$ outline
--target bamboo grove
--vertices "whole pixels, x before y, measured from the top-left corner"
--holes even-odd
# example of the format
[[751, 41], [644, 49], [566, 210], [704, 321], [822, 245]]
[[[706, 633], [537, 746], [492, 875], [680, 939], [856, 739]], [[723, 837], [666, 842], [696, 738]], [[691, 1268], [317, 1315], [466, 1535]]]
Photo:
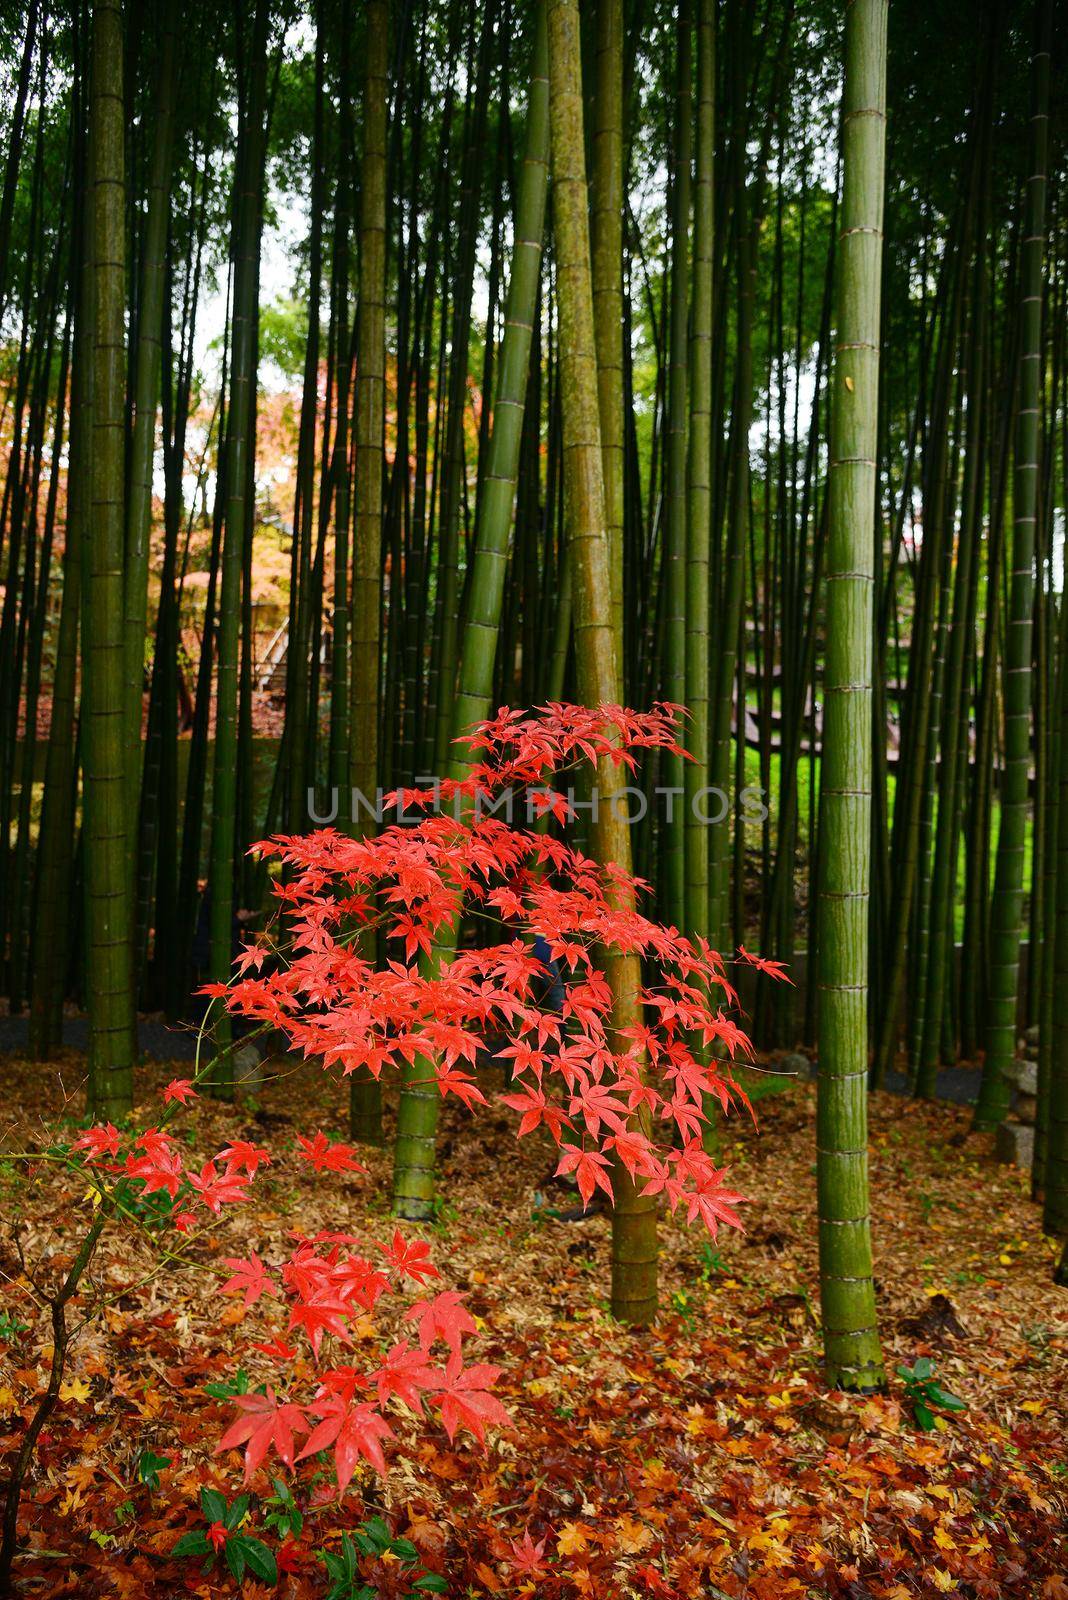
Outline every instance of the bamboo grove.
[[[0, 22], [6, 156], [0, 181], [3, 489], [0, 499], [0, 954], [9, 1016], [27, 1015], [31, 1053], [49, 1058], [72, 1006], [87, 1012], [92, 1110], [120, 1120], [133, 1102], [138, 1013], [196, 1022], [198, 985], [228, 977], [240, 932], [262, 913], [271, 884], [248, 846], [271, 833], [376, 826], [363, 798], [428, 775], [462, 775], [457, 736], [502, 704], [685, 705], [687, 761], [656, 751], [625, 808], [578, 803], [578, 835], [595, 856], [641, 874], [662, 919], [726, 952], [742, 945], [788, 965], [794, 986], [757, 982], [744, 996], [761, 1047], [818, 1052], [822, 1298], [828, 1372], [847, 1388], [880, 1384], [865, 1149], [867, 1089], [898, 1081], [931, 1098], [944, 1063], [982, 1061], [976, 1126], [1001, 1122], [1019, 1034], [1040, 1030], [1034, 1194], [1052, 1234], [1068, 1233], [1068, 626], [1064, 581], [1068, 398], [1064, 23], [1049, 0], [983, 0], [979, 6], [820, 0], [260, 0], [228, 6], [28, 1]], [[419, 1217], [434, 1205], [436, 1099], [413, 1079], [392, 1091], [354, 1076], [352, 1134], [372, 1143], [396, 1126], [395, 1209]], [[613, 1234], [613, 1308], [638, 1323], [656, 1313], [656, 1213], [619, 1179]], [[619, 1025], [636, 1021], [637, 964], [620, 958], [609, 970]], [[215, 1026], [216, 1092], [233, 1093], [233, 1053], [225, 1017]], [[623, 780], [602, 762], [601, 801]]]

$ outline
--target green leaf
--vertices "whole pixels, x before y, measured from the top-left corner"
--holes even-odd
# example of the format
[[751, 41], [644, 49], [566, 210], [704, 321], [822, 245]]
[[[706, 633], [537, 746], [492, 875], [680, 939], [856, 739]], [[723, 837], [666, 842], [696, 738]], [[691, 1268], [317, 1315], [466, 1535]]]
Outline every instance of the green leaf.
[[393, 1540], [390, 1548], [393, 1554], [406, 1561], [413, 1562], [419, 1560], [419, 1552], [413, 1543], [408, 1538], [400, 1537]]
[[263, 1542], [253, 1537], [242, 1535], [239, 1540], [249, 1568], [257, 1578], [271, 1584], [276, 1583], [278, 1574], [274, 1555]]
[[934, 1427], [934, 1417], [929, 1407], [917, 1399], [914, 1408], [915, 1419], [919, 1427], [925, 1431], [931, 1431]]
[[205, 1533], [200, 1530], [193, 1530], [182, 1535], [173, 1547], [171, 1554], [176, 1557], [183, 1556], [201, 1555], [207, 1553], [211, 1548]]
[[229, 1508], [224, 1519], [225, 1525], [228, 1530], [236, 1529], [247, 1514], [250, 1503], [250, 1497], [246, 1494], [237, 1498]]
[[239, 1394], [249, 1393], [250, 1383], [249, 1375], [243, 1369], [239, 1369], [233, 1380], [207, 1384], [203, 1386], [205, 1394], [218, 1399], [229, 1399]]
[[937, 1384], [928, 1385], [927, 1393], [928, 1399], [935, 1404], [949, 1411], [966, 1411], [967, 1403], [959, 1397], [943, 1389]]
[[160, 1471], [171, 1464], [171, 1457], [157, 1456], [150, 1450], [144, 1450], [139, 1456], [136, 1469], [138, 1479], [152, 1489], [157, 1490], [160, 1486]]
[[446, 1578], [439, 1574], [427, 1573], [414, 1582], [413, 1588], [425, 1592], [444, 1594], [448, 1592], [448, 1584]]
[[239, 1536], [228, 1540], [225, 1547], [225, 1556], [227, 1564], [236, 1581], [241, 1582], [245, 1571], [246, 1561], [244, 1547], [244, 1542]]
[[227, 1513], [227, 1503], [225, 1497], [217, 1490], [210, 1488], [202, 1488], [200, 1495], [200, 1502], [201, 1508], [207, 1520], [211, 1523], [224, 1521]]
[[363, 1524], [363, 1529], [367, 1536], [372, 1542], [377, 1551], [381, 1553], [389, 1549], [392, 1541], [389, 1528], [379, 1515], [370, 1519]]

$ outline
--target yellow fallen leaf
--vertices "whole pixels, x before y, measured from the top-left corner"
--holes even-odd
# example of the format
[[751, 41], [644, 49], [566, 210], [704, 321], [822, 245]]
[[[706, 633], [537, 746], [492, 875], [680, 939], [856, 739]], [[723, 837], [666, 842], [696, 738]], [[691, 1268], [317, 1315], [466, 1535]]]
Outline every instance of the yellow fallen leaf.
[[60, 1401], [69, 1401], [73, 1400], [80, 1403], [88, 1399], [90, 1394], [90, 1385], [82, 1379], [76, 1378], [60, 1385], [59, 1395]]
[[565, 1522], [557, 1538], [557, 1553], [562, 1556], [568, 1556], [580, 1554], [586, 1551], [588, 1547], [587, 1537], [582, 1527], [574, 1522]]
[[948, 1551], [957, 1549], [957, 1545], [951, 1534], [943, 1526], [937, 1526], [934, 1531], [934, 1541], [940, 1549]]
[[947, 1571], [937, 1568], [929, 1569], [928, 1575], [935, 1588], [941, 1592], [950, 1593], [958, 1587], [957, 1579]]
[[1047, 1401], [1042, 1400], [1029, 1400], [1022, 1403], [1021, 1409], [1026, 1412], [1033, 1415], [1040, 1415], [1046, 1408]]

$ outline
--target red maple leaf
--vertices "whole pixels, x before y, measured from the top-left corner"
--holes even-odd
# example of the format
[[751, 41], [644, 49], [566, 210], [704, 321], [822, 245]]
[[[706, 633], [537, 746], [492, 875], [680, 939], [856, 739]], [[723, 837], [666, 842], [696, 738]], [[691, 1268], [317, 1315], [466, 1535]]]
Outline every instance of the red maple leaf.
[[303, 1409], [295, 1404], [279, 1402], [274, 1390], [268, 1386], [265, 1394], [254, 1393], [235, 1396], [234, 1403], [242, 1414], [224, 1434], [216, 1448], [216, 1453], [245, 1445], [245, 1464], [244, 1481], [246, 1486], [272, 1446], [286, 1466], [293, 1468], [295, 1453], [295, 1434], [307, 1433], [309, 1426]]
[[330, 1332], [346, 1343], [352, 1343], [347, 1331], [346, 1320], [349, 1309], [339, 1300], [326, 1301], [310, 1301], [296, 1305], [290, 1311], [289, 1330], [302, 1326], [312, 1346], [314, 1354], [318, 1360], [323, 1334]]
[[342, 1397], [331, 1397], [317, 1403], [315, 1410], [323, 1418], [311, 1431], [298, 1458], [302, 1460], [333, 1446], [339, 1493], [344, 1492], [354, 1473], [361, 1455], [383, 1476], [387, 1472], [381, 1441], [393, 1437], [392, 1429], [372, 1404], [349, 1405]]
[[753, 967], [760, 972], [776, 980], [789, 983], [793, 981], [789, 976], [783, 963], [760, 957], [746, 950], [743, 944], [737, 948], [737, 959]]
[[461, 1295], [450, 1289], [430, 1299], [416, 1302], [405, 1312], [405, 1320], [418, 1323], [420, 1346], [425, 1353], [437, 1338], [441, 1338], [455, 1354], [460, 1351], [463, 1334], [476, 1331], [476, 1325], [464, 1307]]
[[574, 1170], [583, 1203], [588, 1206], [597, 1187], [603, 1189], [609, 1197], [613, 1198], [612, 1186], [608, 1174], [609, 1162], [607, 1157], [595, 1151], [569, 1146], [563, 1149], [556, 1170], [560, 1177]]
[[440, 1275], [429, 1259], [430, 1247], [426, 1241], [420, 1240], [406, 1241], [399, 1230], [395, 1230], [391, 1245], [381, 1247], [389, 1263], [400, 1275], [421, 1284]]
[[128, 1155], [124, 1168], [129, 1177], [140, 1179], [144, 1184], [144, 1193], [165, 1191], [173, 1198], [177, 1195], [183, 1173], [181, 1156], [171, 1148], [172, 1141], [169, 1136], [155, 1129], [148, 1129], [135, 1142], [143, 1152], [141, 1156]]
[[278, 1289], [254, 1250], [246, 1258], [228, 1258], [224, 1260], [224, 1265], [233, 1269], [233, 1274], [221, 1288], [221, 1293], [244, 1293], [246, 1309], [254, 1304], [265, 1293], [278, 1294]]
[[120, 1136], [116, 1127], [110, 1122], [102, 1127], [91, 1127], [76, 1140], [71, 1145], [72, 1150], [82, 1150], [86, 1152], [83, 1158], [85, 1162], [99, 1160], [103, 1155], [118, 1156], [120, 1142]]
[[268, 1151], [246, 1140], [239, 1139], [233, 1141], [221, 1150], [219, 1158], [229, 1168], [247, 1173], [250, 1177], [255, 1175], [260, 1166], [270, 1165], [271, 1158]]
[[310, 1162], [316, 1171], [326, 1171], [342, 1172], [353, 1171], [362, 1172], [367, 1170], [354, 1157], [351, 1147], [342, 1143], [331, 1143], [320, 1129], [311, 1140], [298, 1134], [297, 1139], [302, 1148], [303, 1157]]
[[515, 1540], [511, 1541], [511, 1554], [510, 1563], [514, 1572], [519, 1575], [535, 1576], [548, 1568], [544, 1555], [546, 1543], [544, 1538], [536, 1544], [532, 1541], [529, 1530], [525, 1530], [522, 1541]]
[[385, 1403], [390, 1395], [395, 1395], [410, 1409], [418, 1413], [422, 1412], [422, 1392], [435, 1388], [443, 1376], [440, 1370], [428, 1365], [424, 1350], [410, 1348], [407, 1340], [401, 1340], [390, 1349], [381, 1367], [373, 1376], [380, 1405]]
[[464, 1367], [458, 1355], [450, 1359], [446, 1373], [446, 1382], [435, 1397], [441, 1409], [442, 1421], [451, 1442], [459, 1428], [466, 1427], [480, 1443], [484, 1443], [486, 1424], [510, 1427], [511, 1420], [503, 1406], [488, 1390], [497, 1379], [501, 1369], [485, 1363]]
[[288, 1344], [279, 1337], [275, 1337], [272, 1341], [255, 1343], [254, 1348], [275, 1359], [282, 1360], [291, 1360], [297, 1355], [297, 1348]]
[[176, 1078], [170, 1081], [162, 1091], [162, 1097], [165, 1103], [174, 1102], [185, 1104], [197, 1098], [197, 1092], [193, 1086], [192, 1080]]
[[189, 1184], [199, 1195], [201, 1200], [213, 1214], [218, 1215], [224, 1203], [240, 1201], [247, 1197], [247, 1178], [230, 1167], [220, 1175], [214, 1161], [210, 1160], [204, 1164], [200, 1174], [189, 1174]]

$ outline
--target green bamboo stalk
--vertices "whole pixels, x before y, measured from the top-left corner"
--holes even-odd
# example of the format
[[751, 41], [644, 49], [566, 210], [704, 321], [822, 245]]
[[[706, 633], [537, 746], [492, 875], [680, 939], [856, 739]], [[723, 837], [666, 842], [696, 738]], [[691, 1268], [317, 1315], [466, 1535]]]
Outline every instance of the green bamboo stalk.
[[157, 413], [160, 388], [160, 342], [165, 303], [165, 277], [177, 76], [175, 13], [168, 8], [161, 42], [153, 121], [153, 143], [139, 293], [134, 383], [134, 424], [130, 447], [129, 493], [125, 528], [125, 572], [123, 614], [127, 841], [131, 896], [135, 891], [142, 763], [142, 712], [147, 620], [149, 549]]
[[[354, 507], [354, 563], [352, 593], [352, 644], [350, 694], [350, 785], [373, 805], [379, 778], [379, 720], [382, 590], [381, 586], [385, 423], [385, 303], [389, 0], [369, 0], [366, 12], [365, 73], [360, 209], [359, 327], [354, 426], [356, 481]], [[350, 1079], [350, 1121], [352, 1136], [363, 1143], [381, 1144], [381, 1086], [365, 1069]], [[373, 826], [365, 810], [351, 820], [357, 836]]]
[[[664, 561], [665, 607], [663, 625], [664, 663], [664, 693], [669, 702], [686, 703], [687, 462], [689, 382], [687, 361], [692, 144], [692, 39], [693, 27], [690, 0], [681, 0], [677, 21], [674, 171], [672, 193], [668, 407], [666, 427]], [[680, 928], [686, 924], [684, 812], [676, 803], [685, 786], [683, 759], [669, 754], [664, 761], [664, 783], [675, 795], [676, 804], [670, 820], [665, 820], [662, 844], [663, 888], [667, 917]]]
[[967, 363], [967, 433], [964, 452], [965, 472], [944, 697], [945, 706], [938, 785], [937, 821], [930, 898], [932, 920], [927, 965], [918, 975], [926, 990], [922, 1037], [914, 1092], [921, 1097], [934, 1098], [953, 951], [958, 845], [958, 804], [967, 753], [966, 729], [969, 698], [966, 680], [969, 637], [974, 630], [973, 575], [979, 556], [981, 494], [985, 468], [983, 441], [985, 374], [983, 333], [987, 315], [986, 241], [988, 221], [989, 183], [986, 179], [993, 100], [993, 32], [991, 28], [981, 106], [978, 114], [982, 120], [976, 163], [980, 186], [980, 205], [973, 277], [970, 336]]
[[131, 1112], [133, 1097], [133, 1070], [137, 1047], [131, 964], [131, 898], [128, 891], [124, 748], [123, 636], [125, 324], [125, 202], [122, 16], [118, 0], [94, 0], [92, 83], [90, 102], [94, 327], [91, 485], [91, 521], [85, 554], [85, 608], [82, 645], [84, 696], [84, 806], [89, 1103], [96, 1116], [119, 1120]]
[[459, 581], [460, 520], [466, 480], [464, 440], [471, 318], [481, 187], [480, 181], [489, 99], [489, 77], [497, 7], [496, 0], [482, 13], [473, 93], [466, 118], [461, 183], [459, 234], [452, 313], [439, 530], [437, 634], [432, 686], [434, 725], [432, 748], [435, 774], [447, 769], [458, 658], [460, 626]]
[[689, 358], [688, 363], [690, 404], [687, 474], [685, 698], [689, 717], [685, 742], [692, 759], [684, 765], [685, 931], [692, 936], [708, 934], [709, 894], [709, 833], [706, 790], [710, 782], [709, 637], [711, 513], [711, 442], [714, 213], [713, 187], [715, 152], [715, 0], [697, 0], [697, 81]]
[[[261, 197], [264, 174], [266, 63], [268, 0], [258, 0], [251, 38], [250, 81], [235, 184], [234, 225], [234, 289], [229, 424], [227, 452], [225, 532], [222, 548], [217, 643], [216, 721], [209, 863], [210, 909], [210, 980], [227, 983], [231, 975], [237, 826], [238, 679], [242, 573], [247, 526], [255, 511], [251, 501], [250, 420], [256, 377], [256, 310], [261, 224]], [[211, 1086], [219, 1096], [233, 1095], [233, 1059], [229, 1047], [232, 1035], [228, 1013], [221, 1007], [217, 1024], [218, 1064]]]
[[[509, 542], [524, 427], [526, 388], [539, 286], [549, 156], [547, 36], [544, 0], [539, 0], [524, 155], [519, 181], [512, 260], [483, 490], [480, 501], [467, 613], [460, 656], [459, 690], [453, 707], [452, 740], [490, 714]], [[423, 1062], [417, 1062], [402, 1076], [393, 1177], [393, 1213], [415, 1219], [429, 1215], [434, 1193], [434, 1165], [439, 1096]], [[450, 746], [450, 776], [461, 778], [470, 760], [454, 742]], [[454, 926], [430, 958], [431, 971], [453, 948], [458, 929]]]
[[63, 587], [53, 681], [52, 703], [36, 870], [29, 1042], [32, 1059], [47, 1060], [62, 1040], [62, 1004], [69, 946], [69, 893], [75, 829], [77, 671], [79, 623], [82, 601], [83, 544], [87, 539], [92, 401], [93, 311], [92, 288], [92, 207], [83, 199], [79, 208], [73, 291], [76, 297], [71, 387], [68, 486], [63, 563]]
[[[579, 692], [586, 705], [610, 703], [618, 699], [620, 649], [613, 630], [610, 556], [605, 519], [584, 143], [579, 15], [576, 0], [550, 0], [548, 15], [550, 79], [550, 121], [559, 315], [564, 478], [574, 600], [573, 625]], [[612, 1236], [612, 1310], [620, 1320], [640, 1324], [653, 1320], [657, 1304], [656, 1207], [618, 1167], [614, 1174], [615, 1201]], [[592, 825], [596, 858], [629, 872], [631, 861], [629, 825], [614, 799], [622, 786], [620, 771], [607, 757], [598, 764], [599, 801]], [[640, 972], [637, 958], [613, 952], [606, 958], [606, 976], [612, 988], [616, 1028], [640, 1021]]]
[[[1040, 1204], [1044, 1201], [1046, 1165], [1048, 1155], [1056, 944], [1056, 894], [1059, 821], [1059, 731], [1068, 684], [1064, 663], [1068, 656], [1064, 643], [1068, 622], [1068, 609], [1061, 600], [1059, 611], [1051, 585], [1046, 600], [1049, 635], [1049, 711], [1046, 732], [1046, 806], [1048, 819], [1042, 865], [1043, 925], [1046, 935], [1041, 946], [1033, 946], [1040, 969], [1039, 1057], [1037, 1079], [1034, 1156], [1032, 1164], [1031, 1198]], [[1062, 427], [1068, 432], [1068, 416], [1064, 403], [1068, 380], [1065, 364], [1064, 282], [1052, 288], [1051, 322], [1060, 334], [1052, 342], [1051, 419], [1046, 449], [1047, 475], [1044, 498], [1047, 508], [1053, 500], [1053, 472], [1057, 456], [1057, 417], [1062, 418]], [[1052, 581], [1052, 561], [1047, 568]]]
[[293, 832], [303, 831], [309, 821], [306, 795], [316, 776], [307, 759], [312, 720], [317, 721], [318, 706], [309, 707], [312, 618], [314, 609], [312, 541], [318, 405], [322, 255], [324, 78], [325, 55], [321, 8], [317, 6], [310, 213], [308, 321], [301, 398], [291, 569], [289, 637], [286, 664], [286, 706], [288, 767], [285, 806], [286, 823]]
[[867, 1035], [868, 925], [871, 773], [871, 672], [884, 167], [887, 0], [855, 0], [846, 15], [842, 134], [844, 183], [839, 258], [837, 327], [829, 467], [829, 527], [820, 875], [818, 909], [820, 1060], [817, 1114], [817, 1174], [821, 1299], [825, 1369], [830, 1385], [863, 1392], [884, 1382], [872, 1277], [867, 1154]]
[[349, 247], [351, 180], [347, 168], [352, 137], [350, 89], [351, 81], [348, 44], [350, 20], [349, 0], [344, 1], [341, 26], [341, 51], [339, 73], [341, 153], [342, 168], [337, 181], [335, 212], [334, 271], [337, 287], [337, 415], [332, 468], [335, 513], [334, 536], [334, 591], [330, 697], [329, 782], [332, 788], [343, 790], [348, 776], [349, 752], [349, 544], [351, 497], [350, 493], [348, 420], [350, 367], [349, 330]]
[[1036, 0], [1036, 45], [1032, 60], [1032, 158], [1027, 190], [1021, 275], [1019, 388], [1014, 458], [1012, 575], [1005, 658], [1005, 759], [991, 923], [990, 995], [984, 1060], [974, 1126], [989, 1129], [1005, 1118], [1009, 1101], [1009, 1086], [1003, 1069], [1011, 1063], [1015, 1052], [1019, 951], [1023, 920], [1023, 874], [1031, 752], [1031, 658], [1039, 441], [1039, 401], [1042, 378], [1042, 291], [1048, 151], [1049, 45], [1052, 17], [1051, 0]]
[[[624, 625], [624, 547], [623, 260], [623, 0], [597, 0], [595, 11], [594, 91], [591, 102], [590, 129], [591, 163], [590, 188], [591, 261], [605, 501], [614, 632], [623, 651]], [[621, 656], [619, 681], [623, 683], [623, 662]]]
[[[1050, 1235], [1068, 1238], [1068, 693], [1066, 689], [1066, 664], [1068, 660], [1068, 608], [1062, 595], [1060, 630], [1060, 684], [1057, 753], [1058, 803], [1054, 897], [1051, 909], [1053, 917], [1054, 969], [1049, 1011], [1050, 1030], [1045, 1090], [1043, 1158], [1039, 1175], [1043, 1194], [1043, 1230]], [[1065, 1284], [1068, 1248], [1056, 1280]]]

